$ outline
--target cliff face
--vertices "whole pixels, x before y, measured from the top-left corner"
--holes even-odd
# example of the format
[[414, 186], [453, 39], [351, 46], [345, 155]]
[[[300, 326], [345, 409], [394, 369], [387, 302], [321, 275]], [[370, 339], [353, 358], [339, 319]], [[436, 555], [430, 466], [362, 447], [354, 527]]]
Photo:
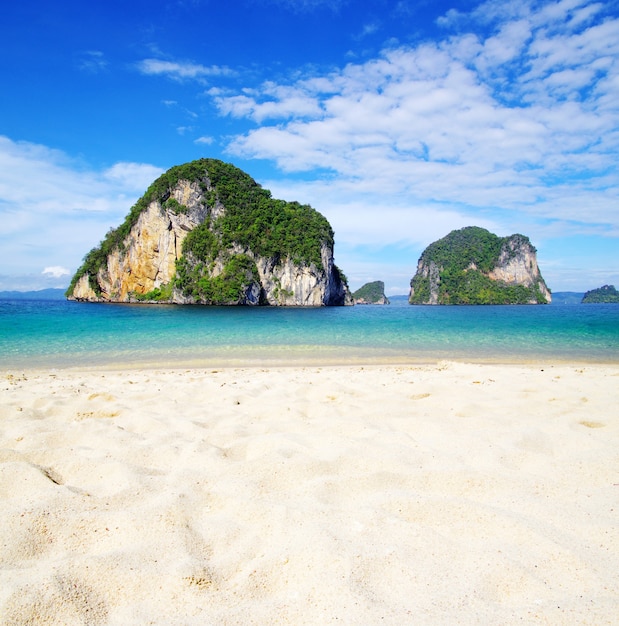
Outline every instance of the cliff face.
[[415, 277], [411, 280], [411, 289], [409, 299], [410, 303], [435, 305], [440, 304], [439, 299], [440, 269], [435, 261], [426, 259], [422, 257], [419, 259]]
[[[68, 291], [68, 299], [96, 302], [120, 302], [153, 301], [183, 304], [218, 304], [315, 306], [352, 304], [350, 293], [333, 260], [332, 231], [325, 219], [311, 208], [275, 200], [240, 170], [213, 160], [202, 160], [169, 171], [165, 180], [158, 179], [132, 211], [126, 222], [87, 256]], [[268, 231], [277, 228], [282, 250], [274, 250]], [[306, 232], [302, 232], [297, 223], [308, 224]], [[307, 237], [312, 237], [311, 246], [307, 243]]]
[[[205, 220], [208, 213], [200, 202], [201, 197], [196, 184], [181, 180], [171, 194], [179, 203], [189, 207], [187, 214], [176, 214], [173, 210], [162, 207], [160, 202], [154, 200], [139, 216], [136, 223], [122, 243], [122, 247], [115, 247], [108, 253], [105, 265], [99, 269], [94, 277], [87, 272], [79, 278], [71, 294], [69, 299], [97, 302], [109, 301], [120, 302], [128, 302], [171, 282], [176, 274], [176, 261], [182, 257], [182, 244], [188, 233]], [[180, 301], [179, 293], [170, 298], [172, 302]], [[93, 289], [93, 281], [98, 285], [98, 294]]]
[[527, 238], [520, 235], [512, 235], [503, 242], [496, 266], [489, 272], [488, 277], [493, 280], [515, 285], [522, 285], [526, 287], [533, 287], [537, 286], [547, 302], [551, 301], [550, 293], [541, 275], [537, 262], [536, 250]]
[[481, 228], [469, 227], [452, 233], [428, 247], [419, 259], [416, 273], [411, 282], [409, 302], [415, 304], [541, 304], [551, 302], [551, 295], [541, 275], [537, 262], [536, 251], [527, 237], [517, 234], [502, 239]]

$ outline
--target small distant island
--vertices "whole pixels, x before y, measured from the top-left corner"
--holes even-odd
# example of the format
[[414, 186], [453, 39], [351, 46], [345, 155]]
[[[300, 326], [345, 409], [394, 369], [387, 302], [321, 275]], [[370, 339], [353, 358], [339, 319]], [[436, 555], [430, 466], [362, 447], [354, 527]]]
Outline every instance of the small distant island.
[[389, 304], [389, 299], [386, 297], [384, 292], [385, 286], [383, 281], [373, 281], [365, 284], [359, 289], [352, 294], [354, 304], [369, 304], [384, 305]]
[[599, 303], [619, 303], [619, 291], [612, 285], [606, 285], [586, 292], [582, 300], [582, 304]]
[[5, 300], [65, 300], [65, 289], [57, 288], [48, 288], [44, 289], [31, 291], [0, 291], [0, 299]]
[[551, 294], [542, 277], [537, 264], [536, 251], [526, 236], [517, 234], [506, 237], [500, 237], [480, 227], [470, 226], [450, 233], [427, 247], [418, 261], [417, 271], [411, 282], [409, 304], [449, 305], [466, 304], [546, 304], [551, 302]]

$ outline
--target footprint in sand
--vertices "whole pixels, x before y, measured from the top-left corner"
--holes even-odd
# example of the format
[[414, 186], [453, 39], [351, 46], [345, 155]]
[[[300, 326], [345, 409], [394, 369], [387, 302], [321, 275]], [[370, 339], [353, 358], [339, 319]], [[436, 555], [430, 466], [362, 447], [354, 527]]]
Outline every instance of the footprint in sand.
[[416, 394], [411, 396], [411, 399], [416, 400], [424, 399], [425, 398], [430, 397], [431, 394], [429, 393], [419, 393], [421, 394]]

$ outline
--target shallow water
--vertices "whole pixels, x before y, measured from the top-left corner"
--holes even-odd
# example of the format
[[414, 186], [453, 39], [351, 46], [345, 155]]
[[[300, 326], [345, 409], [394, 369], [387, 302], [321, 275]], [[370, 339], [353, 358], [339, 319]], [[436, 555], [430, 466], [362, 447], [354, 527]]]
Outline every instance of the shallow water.
[[287, 364], [304, 363], [433, 362], [441, 360], [520, 362], [527, 361], [619, 362], [619, 305], [588, 305], [437, 307], [401, 305], [309, 308], [249, 307], [215, 307], [163, 305], [91, 304], [60, 301], [0, 300], [0, 356], [3, 368], [20, 367], [76, 367], [144, 365], [178, 366], [193, 365], [282, 363]]

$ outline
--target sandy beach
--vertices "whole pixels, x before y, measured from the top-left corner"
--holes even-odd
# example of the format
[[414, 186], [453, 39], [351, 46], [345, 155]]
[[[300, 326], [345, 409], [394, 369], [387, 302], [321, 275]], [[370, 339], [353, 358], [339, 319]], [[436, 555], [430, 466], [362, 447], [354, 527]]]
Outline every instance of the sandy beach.
[[250, 368], [2, 371], [0, 379], [0, 624], [510, 624], [619, 624], [619, 365], [490, 365], [444, 362], [431, 365], [324, 366]]

